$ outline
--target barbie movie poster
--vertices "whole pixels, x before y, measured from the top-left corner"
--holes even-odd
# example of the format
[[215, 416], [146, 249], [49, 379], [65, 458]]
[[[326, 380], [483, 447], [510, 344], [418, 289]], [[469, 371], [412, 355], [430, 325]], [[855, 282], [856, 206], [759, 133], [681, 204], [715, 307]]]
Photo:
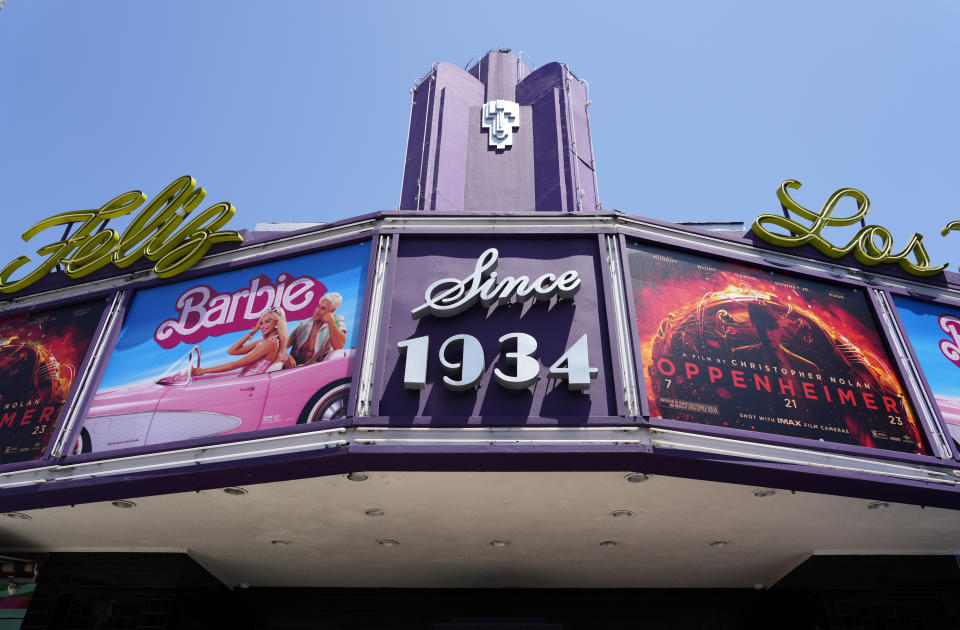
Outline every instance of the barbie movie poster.
[[144, 290], [134, 296], [118, 340], [79, 436], [80, 452], [102, 452], [310, 423], [328, 424], [345, 417], [369, 256], [369, 242], [362, 243]]
[[56, 427], [104, 308], [103, 303], [97, 302], [65, 307], [41, 312], [32, 312], [0, 320], [0, 465], [38, 459], [43, 455]]
[[632, 243], [628, 253], [651, 416], [782, 435], [925, 454], [921, 433], [884, 346], [864, 294], [860, 289], [836, 286], [736, 264]]
[[944, 420], [954, 440], [960, 442], [960, 308], [925, 302], [894, 295], [894, 301], [905, 330]]

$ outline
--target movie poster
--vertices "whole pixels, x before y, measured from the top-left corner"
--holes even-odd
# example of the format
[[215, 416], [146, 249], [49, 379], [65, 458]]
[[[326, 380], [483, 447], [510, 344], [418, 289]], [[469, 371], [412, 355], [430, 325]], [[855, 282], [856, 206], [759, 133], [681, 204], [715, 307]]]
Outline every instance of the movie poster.
[[370, 248], [368, 242], [361, 243], [139, 291], [134, 297], [104, 375], [83, 424], [79, 442], [81, 452], [101, 452], [310, 423], [328, 423], [344, 418], [352, 374]]
[[631, 243], [628, 253], [651, 416], [819, 440], [916, 453], [926, 452], [918, 425], [885, 348], [865, 296], [861, 289], [830, 285], [733, 263]]
[[94, 302], [37, 312], [31, 312], [0, 320], [0, 465], [39, 459], [43, 454], [58, 424], [63, 409], [104, 309], [104, 302]]
[[953, 308], [939, 304], [929, 303], [894, 295], [895, 304], [908, 337], [948, 429], [955, 440], [960, 442], [960, 308]]

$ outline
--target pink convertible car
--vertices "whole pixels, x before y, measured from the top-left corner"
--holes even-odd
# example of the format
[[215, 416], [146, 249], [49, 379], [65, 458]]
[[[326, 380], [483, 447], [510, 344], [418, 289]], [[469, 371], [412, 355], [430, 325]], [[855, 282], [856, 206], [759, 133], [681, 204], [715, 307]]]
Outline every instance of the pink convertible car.
[[190, 366], [200, 364], [199, 348], [195, 348], [156, 382], [139, 383], [100, 391], [93, 400], [75, 449], [76, 453], [100, 452], [141, 446], [337, 419], [345, 415], [354, 360], [352, 350], [337, 351], [321, 363], [247, 376], [238, 376], [239, 371], [190, 377]]

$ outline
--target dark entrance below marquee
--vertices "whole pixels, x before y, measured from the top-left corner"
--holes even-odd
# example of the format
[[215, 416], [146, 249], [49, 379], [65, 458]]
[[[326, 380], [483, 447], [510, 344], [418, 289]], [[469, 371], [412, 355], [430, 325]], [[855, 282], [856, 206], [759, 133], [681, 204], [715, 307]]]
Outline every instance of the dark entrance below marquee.
[[290, 630], [313, 628], [361, 629], [386, 628], [441, 630], [618, 630], [629, 628], [960, 628], [960, 568], [953, 556], [813, 556], [769, 590], [723, 589], [365, 589], [257, 588], [228, 590], [184, 554], [52, 554], [41, 571], [38, 589], [25, 619], [22, 629], [76, 630], [98, 628], [212, 628]]

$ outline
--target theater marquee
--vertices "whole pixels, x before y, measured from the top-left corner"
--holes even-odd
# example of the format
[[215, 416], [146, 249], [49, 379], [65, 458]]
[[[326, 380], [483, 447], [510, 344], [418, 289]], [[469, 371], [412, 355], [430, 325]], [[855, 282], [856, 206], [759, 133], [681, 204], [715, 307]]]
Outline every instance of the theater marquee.
[[927, 453], [915, 415], [908, 402], [862, 289], [824, 283], [733, 263], [640, 244], [630, 244], [628, 254], [651, 416], [775, 434], [916, 453]]

